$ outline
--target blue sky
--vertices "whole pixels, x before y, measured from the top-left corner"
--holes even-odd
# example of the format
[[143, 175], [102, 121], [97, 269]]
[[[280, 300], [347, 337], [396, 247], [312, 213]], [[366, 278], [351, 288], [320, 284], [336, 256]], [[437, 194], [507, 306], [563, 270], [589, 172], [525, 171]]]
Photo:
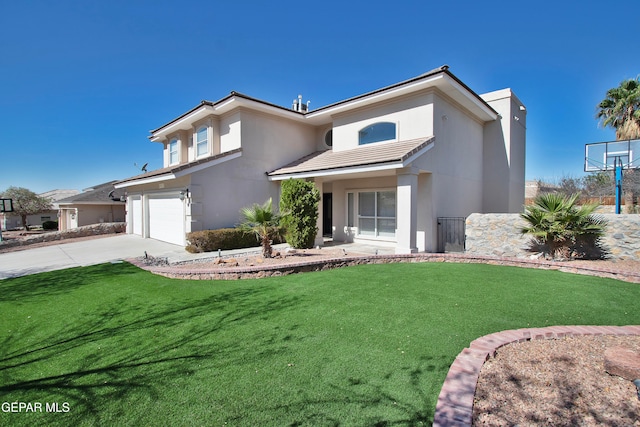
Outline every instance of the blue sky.
[[149, 170], [162, 167], [162, 145], [148, 141], [148, 133], [205, 100], [217, 101], [233, 90], [286, 107], [301, 93], [313, 109], [413, 77], [444, 64], [477, 94], [510, 87], [528, 108], [526, 178], [555, 180], [565, 176], [583, 176], [584, 143], [614, 140], [614, 131], [601, 129], [595, 117], [596, 106], [609, 88], [640, 74], [640, 48], [637, 42], [637, 9], [632, 3], [619, 1], [545, 1], [528, 2], [430, 1], [288, 1], [120, 1], [38, 1], [4, 1], [0, 7], [0, 117], [1, 161], [0, 191], [12, 185], [42, 192], [58, 188], [81, 188], [138, 174], [140, 164], [149, 163]]

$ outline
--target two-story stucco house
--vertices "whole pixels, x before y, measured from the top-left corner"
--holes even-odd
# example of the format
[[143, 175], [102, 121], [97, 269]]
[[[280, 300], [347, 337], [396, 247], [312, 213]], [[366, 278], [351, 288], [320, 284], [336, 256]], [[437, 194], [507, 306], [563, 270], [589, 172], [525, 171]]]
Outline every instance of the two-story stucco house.
[[285, 108], [234, 92], [216, 102], [206, 101], [152, 132], [149, 139], [164, 146], [164, 168], [118, 182], [114, 187], [126, 190], [128, 232], [178, 244], [185, 244], [185, 232], [237, 225], [240, 207], [263, 202], [271, 196], [277, 202], [281, 180], [300, 178], [313, 180], [323, 195], [319, 211], [318, 240], [321, 245], [323, 235], [330, 235], [336, 241], [366, 241], [395, 246], [396, 253], [429, 252], [436, 251], [437, 222], [439, 217], [465, 217], [474, 212], [520, 212], [524, 201], [524, 177], [526, 109], [509, 88], [478, 96], [444, 66], [414, 78], [314, 110], [297, 101], [292, 108]]

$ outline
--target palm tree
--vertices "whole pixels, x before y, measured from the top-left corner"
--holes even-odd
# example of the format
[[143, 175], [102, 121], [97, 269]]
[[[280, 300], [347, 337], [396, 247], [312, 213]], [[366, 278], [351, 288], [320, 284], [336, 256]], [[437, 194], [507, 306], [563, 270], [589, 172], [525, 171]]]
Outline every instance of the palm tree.
[[620, 140], [640, 138], [640, 76], [635, 79], [629, 79], [621, 82], [619, 87], [613, 88], [607, 91], [606, 98], [599, 103], [596, 117], [601, 120], [603, 126], [615, 129], [616, 133], [616, 139]]
[[535, 246], [541, 247], [545, 253], [553, 258], [560, 257], [569, 258], [577, 254], [582, 255], [595, 251], [601, 258], [602, 252], [599, 242], [606, 226], [605, 220], [592, 214], [599, 205], [595, 204], [577, 205], [578, 193], [567, 197], [557, 193], [548, 193], [536, 197], [533, 205], [526, 207], [525, 212], [520, 216], [529, 224], [521, 229], [521, 233], [532, 235]]
[[263, 257], [268, 258], [272, 257], [272, 252], [271, 241], [275, 238], [280, 237], [282, 233], [282, 228], [280, 225], [280, 216], [273, 212], [272, 205], [272, 199], [270, 198], [263, 205], [255, 204], [250, 207], [245, 207], [240, 210], [241, 218], [242, 223], [238, 226], [246, 232], [255, 234], [262, 247]]
[[[610, 89], [607, 93], [605, 99], [600, 102], [596, 116], [600, 119], [603, 126], [615, 129], [617, 140], [627, 140], [640, 138], [640, 76], [635, 79], [629, 79], [621, 82], [619, 87]], [[630, 190], [627, 199], [630, 212], [637, 212], [638, 191], [636, 183], [632, 182]], [[634, 177], [634, 173], [627, 170], [625, 174]]]

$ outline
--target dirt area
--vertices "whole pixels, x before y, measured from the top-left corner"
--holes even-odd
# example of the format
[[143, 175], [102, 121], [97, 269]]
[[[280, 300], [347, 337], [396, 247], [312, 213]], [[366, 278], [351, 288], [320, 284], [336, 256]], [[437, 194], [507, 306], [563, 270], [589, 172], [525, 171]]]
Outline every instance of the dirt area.
[[604, 368], [604, 354], [606, 349], [621, 346], [640, 353], [640, 336], [588, 336], [548, 340], [539, 340], [511, 344], [498, 349], [496, 357], [485, 362], [480, 374], [476, 390], [473, 417], [474, 426], [599, 426], [640, 426], [640, 402], [635, 385], [630, 381], [607, 373]]

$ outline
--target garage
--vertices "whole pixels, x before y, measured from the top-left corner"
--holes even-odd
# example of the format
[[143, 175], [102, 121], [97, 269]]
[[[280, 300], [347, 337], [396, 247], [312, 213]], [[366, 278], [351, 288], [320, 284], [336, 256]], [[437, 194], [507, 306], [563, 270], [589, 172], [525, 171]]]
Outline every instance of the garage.
[[149, 237], [155, 239], [179, 245], [184, 245], [185, 241], [185, 231], [184, 208], [183, 201], [176, 197], [150, 197], [148, 201]]

